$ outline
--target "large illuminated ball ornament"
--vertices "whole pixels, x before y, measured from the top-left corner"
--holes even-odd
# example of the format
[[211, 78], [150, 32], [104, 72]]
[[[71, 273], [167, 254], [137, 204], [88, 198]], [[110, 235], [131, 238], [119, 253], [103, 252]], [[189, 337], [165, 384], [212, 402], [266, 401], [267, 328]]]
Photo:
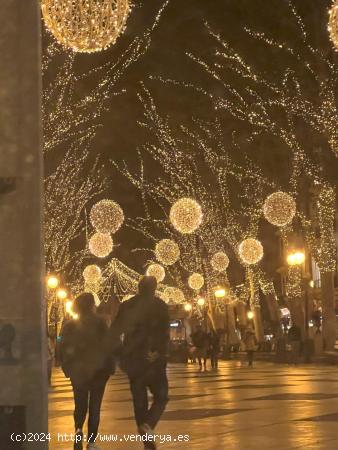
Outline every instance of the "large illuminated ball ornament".
[[201, 225], [203, 216], [201, 206], [194, 200], [190, 198], [181, 198], [173, 204], [171, 208], [169, 217], [172, 224], [176, 230], [184, 234], [188, 234], [192, 233], [197, 230], [200, 225]]
[[336, 49], [337, 51], [338, 49], [338, 0], [335, 0], [330, 10], [329, 11], [329, 18], [328, 29], [330, 37], [330, 38]]
[[105, 200], [100, 201], [93, 206], [90, 213], [90, 219], [91, 223], [98, 233], [99, 232], [105, 234], [110, 233], [114, 233], [120, 228], [124, 221], [124, 214], [119, 204], [111, 200]]
[[249, 238], [242, 241], [239, 246], [239, 255], [241, 259], [245, 264], [252, 265], [258, 263], [262, 258], [264, 253], [262, 244], [257, 239]]
[[227, 255], [223, 252], [216, 252], [211, 259], [211, 264], [214, 270], [221, 272], [225, 272], [229, 265], [229, 259]]
[[193, 274], [189, 276], [188, 283], [190, 288], [194, 290], [198, 290], [202, 288], [204, 284], [204, 278], [201, 274], [197, 273], [193, 273]]
[[288, 194], [284, 192], [279, 191], [272, 194], [267, 197], [264, 204], [263, 208], [263, 212], [265, 217], [271, 224], [282, 227], [290, 223], [293, 219], [296, 213], [296, 204], [294, 199]]
[[156, 259], [165, 265], [171, 265], [175, 263], [179, 259], [180, 255], [180, 250], [177, 244], [173, 241], [169, 239], [164, 239], [160, 241], [156, 244], [155, 251]]
[[163, 296], [166, 302], [175, 303], [179, 304], [185, 302], [185, 297], [183, 292], [179, 288], [171, 287], [167, 287], [164, 291], [164, 292]]
[[88, 282], [90, 285], [91, 283], [93, 284], [99, 281], [102, 275], [101, 270], [97, 265], [87, 265], [83, 272], [83, 276], [86, 282]]
[[118, 36], [123, 32], [130, 9], [129, 0], [42, 0], [41, 3], [42, 14], [46, 25], [48, 29], [59, 43], [65, 47], [77, 52], [83, 52], [90, 53], [100, 51], [106, 48], [115, 42]]
[[112, 252], [113, 248], [113, 241], [110, 235], [111, 234], [96, 233], [90, 238], [89, 243], [89, 249], [91, 253], [95, 256], [100, 258], [104, 258], [106, 257]]
[[149, 265], [147, 269], [146, 274], [147, 276], [151, 276], [155, 277], [158, 283], [162, 282], [164, 280], [165, 276], [165, 269], [159, 264], [154, 263], [150, 265]]

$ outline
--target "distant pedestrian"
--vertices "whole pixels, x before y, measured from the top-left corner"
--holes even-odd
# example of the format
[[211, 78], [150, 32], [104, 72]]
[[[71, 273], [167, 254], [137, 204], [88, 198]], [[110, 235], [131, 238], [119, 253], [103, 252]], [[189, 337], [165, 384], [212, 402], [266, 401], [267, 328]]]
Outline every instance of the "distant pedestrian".
[[202, 370], [202, 363], [203, 361], [203, 366], [206, 371], [206, 363], [208, 354], [209, 346], [209, 337], [207, 333], [203, 330], [201, 325], [198, 325], [196, 331], [191, 335], [193, 344], [194, 345], [196, 349], [195, 354], [198, 360], [200, 369]]
[[247, 354], [247, 359], [249, 367], [253, 366], [254, 357], [254, 353], [256, 349], [257, 345], [257, 342], [254, 329], [252, 327], [248, 327], [245, 332], [243, 342], [244, 340], [245, 347]]
[[48, 344], [47, 353], [47, 364], [48, 384], [50, 388], [51, 386], [52, 368], [53, 366], [55, 354], [55, 346], [54, 341], [51, 335], [48, 332], [47, 337], [47, 346]]
[[70, 378], [73, 387], [75, 406], [74, 416], [75, 426], [75, 449], [82, 449], [83, 427], [87, 414], [89, 412], [87, 445], [87, 449], [99, 449], [95, 442], [97, 436], [100, 418], [100, 412], [103, 395], [107, 381], [113, 369], [112, 357], [109, 347], [109, 337], [108, 328], [104, 320], [96, 315], [94, 296], [90, 293], [84, 293], [75, 298], [73, 310], [78, 314], [78, 319], [71, 319], [66, 322], [61, 332], [61, 360], [62, 368], [66, 376]]
[[[156, 449], [155, 435], [153, 431], [165, 409], [168, 399], [168, 383], [166, 371], [168, 346], [169, 342], [169, 315], [168, 308], [165, 302], [155, 296], [157, 285], [155, 277], [145, 276], [139, 282], [139, 293], [135, 296], [121, 304], [119, 311], [111, 329], [113, 346], [120, 359], [121, 368], [126, 372], [129, 378], [134, 407], [135, 418], [139, 433], [144, 440], [144, 448], [148, 450]], [[148, 400], [148, 388], [153, 396], [153, 402], [149, 409]]]
[[209, 346], [210, 344], [209, 350], [211, 363], [211, 367], [214, 369], [218, 369], [218, 359], [220, 348], [220, 338], [218, 334], [215, 330], [212, 330], [209, 334]]
[[301, 330], [299, 326], [295, 324], [293, 324], [290, 328], [288, 334], [288, 341], [291, 348], [291, 354], [290, 363], [293, 364], [297, 365], [298, 364], [301, 350]]

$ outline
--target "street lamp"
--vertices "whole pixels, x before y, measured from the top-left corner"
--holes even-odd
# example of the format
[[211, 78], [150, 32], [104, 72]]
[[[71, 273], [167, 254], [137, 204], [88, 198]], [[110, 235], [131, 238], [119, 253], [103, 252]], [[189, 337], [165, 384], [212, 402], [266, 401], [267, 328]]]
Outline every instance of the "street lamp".
[[59, 283], [59, 281], [57, 277], [50, 275], [52, 276], [48, 276], [47, 280], [47, 284], [48, 288], [52, 289], [56, 289]]
[[226, 294], [226, 292], [224, 288], [217, 288], [214, 293], [215, 297], [218, 298], [224, 298]]
[[59, 300], [65, 300], [67, 297], [67, 292], [63, 289], [59, 289], [57, 292], [57, 296]]
[[250, 310], [250, 311], [247, 312], [247, 317], [250, 321], [251, 320], [254, 318], [254, 312]]
[[184, 306], [185, 311], [189, 312], [190, 311], [192, 310], [192, 305], [190, 303], [186, 303]]
[[[305, 318], [304, 316], [305, 324], [305, 338], [308, 342], [309, 336], [309, 326], [308, 309], [309, 305], [308, 286], [307, 277], [305, 273], [305, 252], [297, 250], [297, 251], [292, 252], [287, 255], [287, 263], [291, 266], [300, 266], [304, 291], [305, 301]], [[306, 355], [308, 362], [310, 359], [309, 350], [306, 346]], [[307, 342], [307, 347], [309, 345]]]
[[203, 305], [204, 307], [205, 302], [204, 298], [199, 298], [197, 301], [198, 306], [202, 307]]

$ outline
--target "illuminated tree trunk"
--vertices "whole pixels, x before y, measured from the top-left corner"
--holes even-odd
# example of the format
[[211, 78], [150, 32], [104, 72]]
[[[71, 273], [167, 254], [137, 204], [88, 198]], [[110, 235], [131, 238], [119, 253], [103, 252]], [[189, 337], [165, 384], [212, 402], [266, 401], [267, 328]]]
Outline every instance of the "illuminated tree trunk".
[[335, 345], [336, 337], [336, 317], [335, 312], [334, 289], [334, 272], [321, 272], [321, 288], [322, 310], [323, 320], [322, 329], [324, 345], [324, 350], [333, 350]]

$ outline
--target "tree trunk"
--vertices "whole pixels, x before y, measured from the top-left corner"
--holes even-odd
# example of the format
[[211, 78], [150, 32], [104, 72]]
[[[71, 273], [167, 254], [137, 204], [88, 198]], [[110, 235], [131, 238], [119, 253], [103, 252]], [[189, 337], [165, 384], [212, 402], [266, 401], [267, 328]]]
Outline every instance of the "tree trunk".
[[324, 343], [324, 350], [328, 351], [333, 350], [335, 345], [336, 339], [336, 318], [335, 311], [334, 288], [334, 281], [333, 283], [334, 276], [333, 272], [321, 272], [321, 292], [322, 312], [323, 318], [322, 327], [322, 331]]

